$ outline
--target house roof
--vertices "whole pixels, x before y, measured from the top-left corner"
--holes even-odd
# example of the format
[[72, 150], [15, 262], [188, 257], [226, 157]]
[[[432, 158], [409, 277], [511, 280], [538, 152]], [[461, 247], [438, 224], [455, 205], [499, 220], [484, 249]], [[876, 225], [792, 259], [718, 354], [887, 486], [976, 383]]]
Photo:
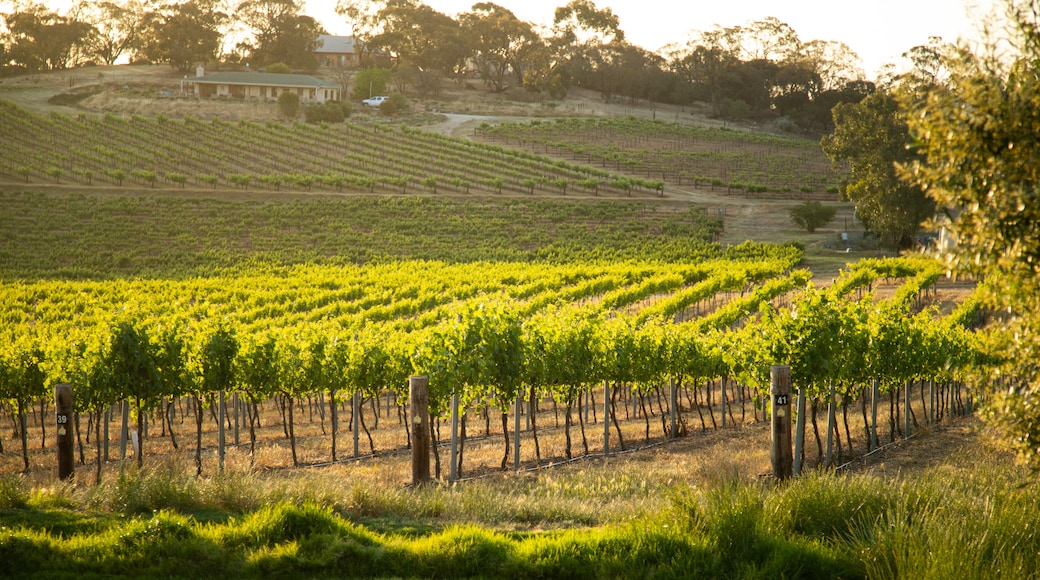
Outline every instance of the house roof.
[[244, 72], [232, 72], [216, 73], [193, 79], [196, 84], [225, 84], [259, 86], [290, 87], [321, 88], [339, 88], [339, 85], [308, 75]]
[[354, 37], [350, 36], [319, 35], [316, 43], [315, 53], [331, 53], [335, 54], [352, 53], [356, 53], [356, 45]]

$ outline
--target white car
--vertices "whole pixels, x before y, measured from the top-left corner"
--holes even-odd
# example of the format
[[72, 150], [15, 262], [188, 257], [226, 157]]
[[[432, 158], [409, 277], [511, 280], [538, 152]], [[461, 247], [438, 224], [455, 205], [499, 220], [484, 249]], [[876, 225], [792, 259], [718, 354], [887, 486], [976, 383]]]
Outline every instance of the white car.
[[362, 100], [362, 103], [368, 106], [374, 107], [378, 107], [388, 100], [388, 96], [375, 96]]

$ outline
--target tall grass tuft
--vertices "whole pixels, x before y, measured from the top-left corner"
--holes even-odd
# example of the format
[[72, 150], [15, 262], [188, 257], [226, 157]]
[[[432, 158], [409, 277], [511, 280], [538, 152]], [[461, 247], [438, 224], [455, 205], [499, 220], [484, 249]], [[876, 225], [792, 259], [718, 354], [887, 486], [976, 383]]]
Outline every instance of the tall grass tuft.
[[25, 508], [29, 502], [31, 486], [24, 478], [19, 475], [4, 475], [0, 477], [0, 509], [16, 509]]

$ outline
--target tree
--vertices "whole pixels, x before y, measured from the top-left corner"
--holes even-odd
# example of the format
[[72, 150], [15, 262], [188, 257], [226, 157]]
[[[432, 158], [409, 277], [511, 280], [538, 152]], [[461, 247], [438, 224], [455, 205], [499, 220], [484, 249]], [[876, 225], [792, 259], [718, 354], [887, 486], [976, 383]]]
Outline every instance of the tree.
[[439, 90], [438, 75], [453, 73], [458, 69], [469, 52], [462, 40], [459, 24], [450, 17], [414, 0], [389, 0], [377, 15], [383, 26], [382, 31], [371, 38], [370, 43], [373, 47], [385, 50], [396, 59], [398, 70], [421, 95], [434, 94]]
[[370, 67], [359, 71], [355, 77], [352, 94], [355, 99], [359, 100], [387, 93], [387, 88], [392, 77], [392, 72], [388, 69], [376, 67]]
[[281, 93], [278, 98], [277, 102], [280, 114], [287, 119], [294, 119], [297, 115], [300, 105], [300, 100], [298, 95], [294, 92], [290, 92], [286, 91]]
[[953, 270], [986, 275], [990, 305], [1010, 311], [1004, 332], [999, 335], [1006, 342], [996, 345], [1004, 359], [1012, 388], [999, 389], [991, 396], [986, 417], [1001, 430], [1007, 443], [1040, 470], [1040, 388], [1040, 295], [1036, 290], [1040, 284], [1040, 206], [1037, 202], [1037, 185], [1040, 181], [1040, 56], [1040, 5], [1032, 0], [1004, 0], [1011, 28], [1006, 38], [990, 38], [988, 51], [999, 56], [977, 56], [964, 49], [942, 59], [951, 78], [916, 106], [909, 122], [926, 155], [911, 165], [911, 180], [923, 189], [953, 218], [951, 226], [957, 246], [946, 249], [948, 264]]
[[471, 12], [460, 15], [461, 32], [469, 39], [474, 63], [484, 82], [492, 87], [496, 93], [506, 89], [506, 79], [512, 76], [519, 85], [522, 81], [528, 60], [544, 43], [531, 24], [520, 20], [511, 11], [496, 4], [487, 2], [474, 4]]
[[139, 40], [139, 31], [143, 24], [147, 13], [144, 2], [140, 0], [124, 0], [120, 2], [109, 1], [95, 2], [91, 0], [80, 0], [78, 9], [86, 21], [93, 27], [95, 32], [86, 39], [85, 49], [88, 55], [103, 64], [112, 65], [124, 54], [130, 51]]
[[935, 202], [926, 196], [922, 187], [900, 179], [896, 165], [910, 163], [918, 159], [920, 155], [908, 146], [912, 143], [907, 122], [907, 113], [891, 91], [878, 91], [856, 104], [844, 103], [837, 105], [833, 111], [835, 131], [822, 139], [821, 146], [837, 168], [846, 167], [847, 171], [841, 182], [842, 197], [855, 203], [857, 217], [889, 247], [907, 247], [923, 222], [934, 214]]
[[[599, 75], [605, 74], [625, 43], [625, 37], [618, 18], [610, 8], [599, 9], [591, 0], [572, 0], [567, 4], [555, 10], [550, 45], [555, 67], [567, 67], [569, 76], [580, 84], [595, 88], [592, 79]], [[609, 89], [603, 96], [609, 98]]]
[[354, 38], [356, 50], [360, 50], [359, 61], [363, 66], [369, 63], [373, 48], [370, 40], [382, 31], [382, 23], [378, 16], [379, 12], [386, 6], [386, 0], [337, 0], [335, 9], [338, 14], [346, 19], [351, 29], [351, 33]]
[[29, 71], [52, 70], [60, 70], [79, 65], [86, 61], [86, 46], [95, 29], [88, 23], [80, 20], [73, 16], [65, 16], [49, 10], [42, 4], [29, 4], [24, 8], [16, 13], [4, 15], [8, 32], [7, 37], [6, 60], [13, 65], [23, 67]]
[[237, 5], [236, 18], [247, 27], [253, 38], [252, 43], [240, 44], [247, 50], [254, 65], [258, 67], [277, 62], [287, 63], [291, 68], [314, 70], [318, 66], [314, 51], [318, 36], [325, 33], [323, 27], [312, 17], [301, 14], [303, 3], [297, 0], [244, 0]]
[[797, 225], [807, 230], [807, 232], [812, 233], [818, 228], [832, 221], [836, 214], [837, 209], [832, 206], [825, 206], [817, 201], [807, 201], [805, 204], [794, 206], [789, 211], [792, 221]]
[[182, 3], [172, 3], [159, 6], [146, 15], [137, 54], [152, 62], [169, 64], [182, 73], [186, 73], [196, 64], [214, 59], [219, 52], [223, 38], [222, 28], [228, 20], [228, 16], [219, 10], [220, 0], [189, 0]]

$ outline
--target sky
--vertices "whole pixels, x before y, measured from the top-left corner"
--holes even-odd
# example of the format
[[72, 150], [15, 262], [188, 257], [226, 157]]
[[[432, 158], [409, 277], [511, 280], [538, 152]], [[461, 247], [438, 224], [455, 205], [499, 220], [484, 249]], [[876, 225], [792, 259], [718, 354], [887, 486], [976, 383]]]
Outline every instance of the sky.
[[[979, 20], [992, 11], [998, 0], [874, 0], [868, 1], [818, 0], [594, 0], [598, 8], [610, 8], [618, 18], [629, 42], [655, 52], [667, 44], [684, 42], [692, 31], [710, 30], [716, 26], [730, 27], [773, 16], [791, 26], [803, 42], [819, 40], [844, 42], [861, 57], [866, 75], [872, 79], [884, 63], [897, 63], [902, 53], [915, 46], [926, 44], [930, 36], [939, 36], [945, 41], [976, 38]], [[566, 4], [567, 0], [494, 0], [498, 4], [509, 9], [522, 19], [536, 24], [550, 25], [556, 7]], [[334, 13], [335, 0], [306, 0], [306, 13], [321, 21], [331, 34], [349, 34], [350, 30], [344, 19]], [[452, 16], [469, 10], [477, 0], [424, 0], [428, 6]]]

